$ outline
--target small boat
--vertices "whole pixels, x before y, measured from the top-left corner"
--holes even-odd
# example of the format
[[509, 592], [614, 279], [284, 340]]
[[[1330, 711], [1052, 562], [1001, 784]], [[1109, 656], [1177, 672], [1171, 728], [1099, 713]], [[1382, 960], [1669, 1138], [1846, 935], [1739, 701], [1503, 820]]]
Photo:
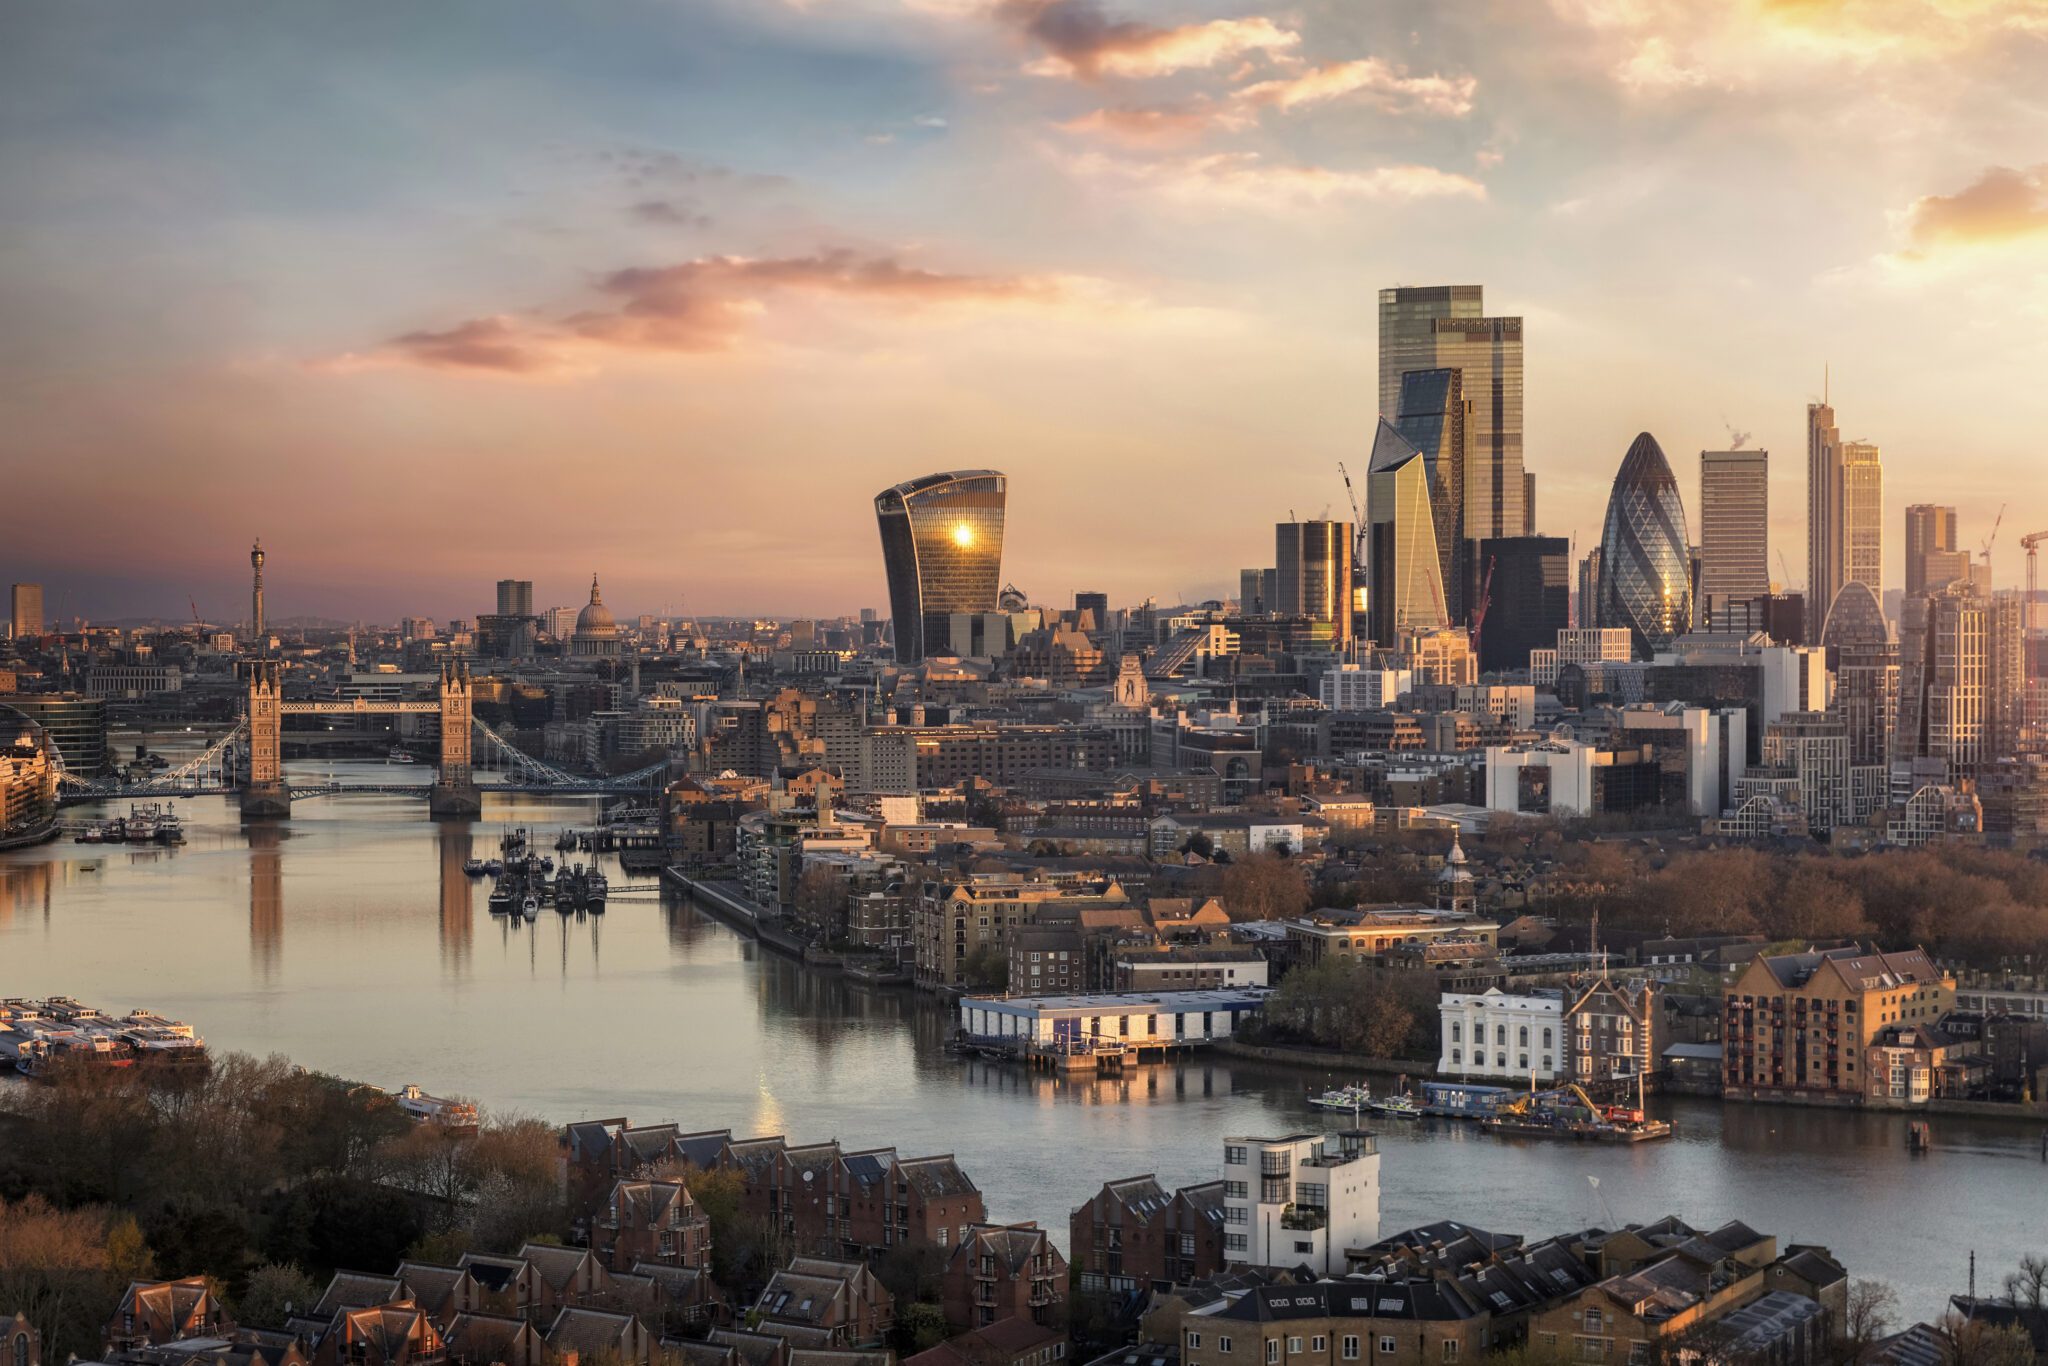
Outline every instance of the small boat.
[[497, 876], [503, 873], [505, 867], [500, 860], [487, 860], [483, 866], [485, 873], [492, 876]]
[[97, 821], [86, 826], [74, 836], [74, 843], [93, 844], [107, 842], [107, 830], [105, 826]]
[[1353, 1111], [1364, 1109], [1370, 1105], [1372, 1100], [1369, 1084], [1353, 1084], [1329, 1090], [1319, 1095], [1309, 1096], [1308, 1103], [1312, 1106], [1323, 1109]]
[[467, 876], [476, 877], [482, 876], [487, 872], [487, 867], [484, 861], [476, 858], [470, 858], [463, 864], [463, 871]]
[[521, 912], [524, 919], [531, 921], [537, 918], [539, 906], [537, 898], [531, 894], [527, 894], [521, 904]]
[[493, 885], [487, 901], [489, 910], [495, 913], [507, 912], [512, 909], [514, 898], [512, 889], [508, 882], [501, 879]]
[[593, 869], [586, 880], [586, 898], [590, 909], [594, 912], [600, 912], [604, 909], [608, 891], [608, 881], [602, 873]]
[[387, 753], [387, 761], [392, 763], [409, 764], [417, 762], [413, 756], [403, 748], [394, 747]]
[[1378, 1115], [1393, 1118], [1421, 1118], [1424, 1113], [1423, 1108], [1407, 1095], [1401, 1094], [1367, 1102], [1366, 1108]]
[[545, 874], [554, 872], [555, 866], [555, 862], [553, 858], [545, 855], [539, 858], [538, 865], [541, 872]]
[[571, 832], [565, 829], [558, 836], [555, 846], [557, 852], [566, 852], [574, 850], [576, 846], [576, 836]]

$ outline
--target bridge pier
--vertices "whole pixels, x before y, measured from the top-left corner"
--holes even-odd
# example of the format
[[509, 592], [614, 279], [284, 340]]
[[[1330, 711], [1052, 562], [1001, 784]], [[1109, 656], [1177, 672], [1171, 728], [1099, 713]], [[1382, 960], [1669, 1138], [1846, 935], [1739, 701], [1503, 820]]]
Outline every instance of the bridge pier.
[[445, 784], [437, 781], [429, 791], [429, 817], [436, 820], [464, 820], [480, 818], [482, 813], [481, 793], [473, 783], [459, 784]]
[[289, 787], [281, 781], [264, 784], [246, 784], [239, 791], [240, 814], [245, 819], [286, 819], [291, 815], [291, 795]]

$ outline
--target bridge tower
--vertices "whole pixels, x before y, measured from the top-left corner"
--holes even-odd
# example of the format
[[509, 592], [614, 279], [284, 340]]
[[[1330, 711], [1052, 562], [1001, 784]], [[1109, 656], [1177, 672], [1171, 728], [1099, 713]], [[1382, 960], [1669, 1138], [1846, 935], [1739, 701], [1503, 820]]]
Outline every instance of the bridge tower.
[[442, 665], [439, 689], [441, 731], [439, 769], [430, 796], [430, 815], [436, 819], [471, 819], [481, 816], [481, 797], [474, 781], [472, 766], [472, 685], [468, 665], [450, 660]]
[[240, 792], [240, 807], [243, 817], [280, 818], [290, 816], [291, 792], [284, 778], [281, 757], [282, 685], [280, 661], [272, 659], [246, 660], [242, 666], [248, 683], [246, 714], [250, 758], [248, 780]]

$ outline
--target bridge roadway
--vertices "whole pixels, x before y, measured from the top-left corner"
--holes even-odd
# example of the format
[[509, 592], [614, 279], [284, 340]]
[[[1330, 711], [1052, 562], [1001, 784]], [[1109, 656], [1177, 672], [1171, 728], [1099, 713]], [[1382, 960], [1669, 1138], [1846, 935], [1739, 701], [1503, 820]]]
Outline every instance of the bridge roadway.
[[[59, 793], [58, 806], [70, 806], [92, 801], [149, 800], [196, 797], [234, 796], [242, 790], [239, 786], [218, 785], [199, 787], [137, 787], [100, 790], [70, 789]], [[557, 784], [537, 783], [480, 784], [477, 789], [482, 795], [598, 796], [647, 795], [652, 789], [647, 782], [608, 784], [598, 780]], [[289, 792], [294, 799], [339, 795], [431, 796], [434, 783], [364, 784], [336, 783], [292, 785]]]

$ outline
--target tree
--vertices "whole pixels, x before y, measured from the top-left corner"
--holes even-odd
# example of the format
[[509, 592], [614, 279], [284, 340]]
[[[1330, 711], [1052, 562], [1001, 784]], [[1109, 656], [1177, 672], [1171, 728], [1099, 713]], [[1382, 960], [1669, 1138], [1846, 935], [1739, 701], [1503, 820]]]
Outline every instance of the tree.
[[739, 1173], [728, 1168], [696, 1168], [689, 1171], [684, 1184], [709, 1221], [715, 1281], [738, 1293], [764, 1284], [769, 1273], [787, 1261], [785, 1243], [772, 1224], [748, 1214], [743, 1206], [744, 1186]]
[[38, 1194], [12, 1204], [0, 1198], [0, 1304], [25, 1315], [42, 1336], [46, 1351], [54, 1361], [74, 1353], [90, 1355], [98, 1350], [97, 1328], [115, 1291], [108, 1257], [106, 1212], [101, 1208], [57, 1209]]
[[1267, 1003], [1265, 1028], [1276, 1036], [1378, 1058], [1422, 1057], [1433, 1054], [1437, 1027], [1433, 1018], [1433, 1002], [1424, 1002], [1430, 984], [1333, 957], [1290, 972]]
[[1009, 972], [1007, 954], [1001, 946], [990, 945], [976, 949], [963, 961], [962, 969], [970, 985], [986, 991], [1002, 991], [1007, 989]]
[[2015, 1306], [2039, 1314], [2048, 1304], [2048, 1255], [2024, 1254], [2019, 1261], [2019, 1270], [2005, 1278], [2004, 1286], [2008, 1302]]
[[1298, 916], [1307, 909], [1309, 901], [1308, 887], [1299, 867], [1271, 853], [1251, 854], [1231, 864], [1222, 878], [1222, 897], [1225, 907], [1234, 921], [1283, 919]]
[[1183, 854], [1191, 854], [1204, 859], [1210, 859], [1215, 853], [1214, 842], [1206, 832], [1196, 830], [1185, 839], [1178, 850]]
[[413, 1199], [403, 1193], [350, 1177], [324, 1177], [307, 1183], [287, 1196], [273, 1214], [263, 1250], [270, 1260], [300, 1264], [317, 1276], [342, 1268], [394, 1266], [425, 1231]]
[[1994, 1325], [1981, 1320], [1969, 1319], [1953, 1312], [1943, 1317], [1940, 1329], [1949, 1342], [1949, 1361], [1955, 1366], [2034, 1366], [2036, 1361], [2031, 1340], [2025, 1329], [2015, 1325]]
[[320, 1287], [296, 1265], [271, 1262], [256, 1267], [250, 1274], [244, 1292], [234, 1300], [234, 1318], [243, 1326], [261, 1328], [282, 1328], [290, 1314], [306, 1311], [319, 1300]]
[[1878, 1342], [1894, 1332], [1898, 1308], [1898, 1296], [1890, 1285], [1874, 1280], [1860, 1279], [1852, 1282], [1848, 1290], [1845, 1313], [1839, 1325], [1830, 1360], [1837, 1366], [1859, 1366]]
[[806, 870], [799, 879], [794, 895], [794, 907], [799, 920], [828, 940], [843, 939], [848, 901], [846, 882], [831, 869], [820, 865]]

